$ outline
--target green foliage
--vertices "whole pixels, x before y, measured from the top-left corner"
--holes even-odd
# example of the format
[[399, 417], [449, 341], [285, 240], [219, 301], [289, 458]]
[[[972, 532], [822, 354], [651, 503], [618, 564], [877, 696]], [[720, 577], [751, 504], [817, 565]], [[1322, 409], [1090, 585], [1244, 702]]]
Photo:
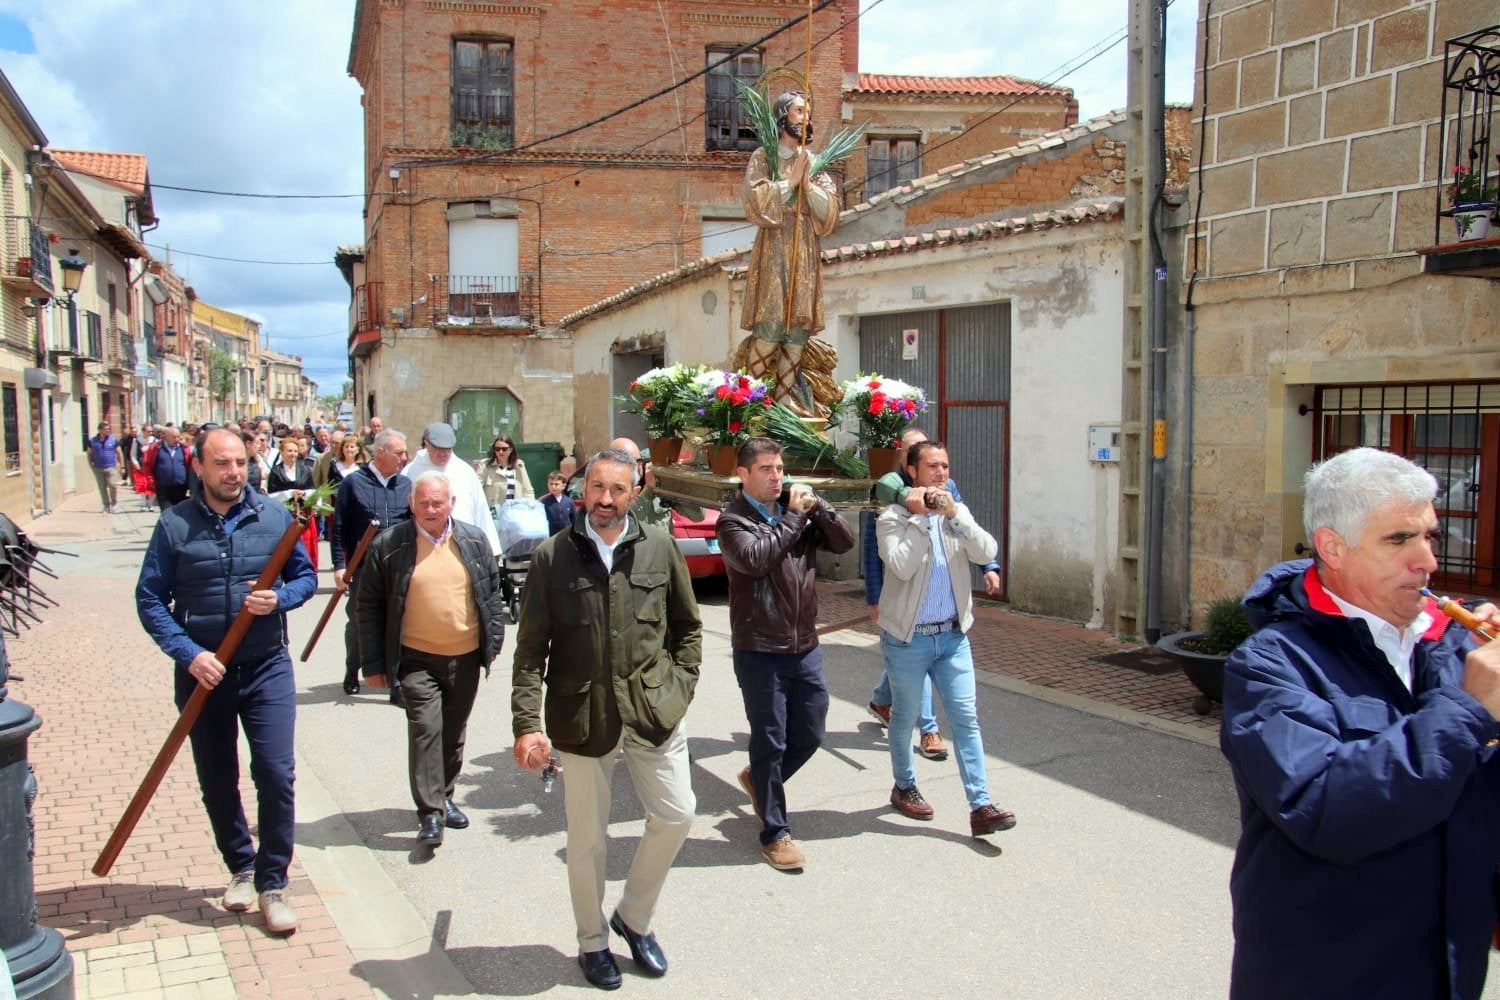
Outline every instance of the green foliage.
[[512, 148], [512, 138], [510, 129], [502, 127], [455, 124], [450, 131], [450, 144], [454, 147], [481, 148], [495, 150], [506, 150]]
[[1221, 598], [1212, 602], [1208, 607], [1204, 632], [1204, 645], [1212, 652], [1225, 656], [1232, 651], [1250, 635], [1252, 630], [1247, 613], [1238, 598]]
[[[772, 178], [780, 179], [779, 160], [780, 129], [777, 124], [772, 103], [756, 89], [739, 82], [739, 96], [766, 157], [768, 172]], [[822, 150], [814, 155], [810, 175], [814, 177], [827, 171], [829, 167], [850, 155], [857, 145], [864, 126], [843, 129], [832, 135]]]
[[208, 387], [211, 395], [226, 402], [234, 396], [239, 369], [238, 363], [230, 354], [211, 347], [208, 359]]
[[312, 517], [332, 516], [334, 510], [333, 503], [339, 484], [331, 481], [311, 491], [303, 491], [299, 498], [295, 496], [286, 499], [285, 506], [294, 516], [300, 508], [305, 508]]
[[700, 367], [675, 364], [668, 367], [651, 369], [630, 384], [627, 395], [615, 398], [623, 412], [640, 415], [648, 437], [671, 438], [682, 437], [685, 428], [696, 421], [695, 408], [701, 406], [702, 395], [694, 380], [702, 371]]
[[869, 476], [868, 465], [851, 451], [837, 449], [825, 438], [813, 431], [805, 421], [783, 403], [776, 403], [768, 410], [765, 429], [767, 435], [782, 445], [786, 466], [802, 469], [815, 470], [830, 466], [850, 478], [863, 479]]

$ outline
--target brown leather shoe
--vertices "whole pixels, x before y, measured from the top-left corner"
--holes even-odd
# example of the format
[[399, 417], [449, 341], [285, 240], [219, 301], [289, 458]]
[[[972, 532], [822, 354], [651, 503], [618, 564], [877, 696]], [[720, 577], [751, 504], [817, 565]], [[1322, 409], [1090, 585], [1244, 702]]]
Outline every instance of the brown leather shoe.
[[750, 767], [746, 766], [737, 774], [738, 782], [749, 799], [755, 814], [764, 823], [759, 804], [751, 780], [751, 772]]
[[875, 717], [882, 727], [888, 727], [891, 713], [891, 706], [887, 704], [885, 705], [879, 705], [872, 701], [867, 706], [871, 715]]
[[920, 752], [925, 758], [935, 761], [942, 761], [948, 758], [949, 752], [939, 732], [935, 730], [931, 732], [922, 733], [920, 737]]
[[991, 803], [971, 811], [970, 822], [972, 835], [977, 837], [1011, 829], [1016, 825], [1017, 819], [1013, 812], [1000, 810]]
[[934, 815], [934, 809], [925, 799], [915, 785], [905, 789], [900, 788], [899, 785], [893, 785], [890, 800], [891, 805], [899, 812], [911, 818], [919, 820], [931, 820]]
[[795, 844], [789, 834], [784, 834], [769, 844], [761, 845], [762, 854], [769, 865], [778, 870], [799, 870], [805, 867], [806, 861], [804, 854]]

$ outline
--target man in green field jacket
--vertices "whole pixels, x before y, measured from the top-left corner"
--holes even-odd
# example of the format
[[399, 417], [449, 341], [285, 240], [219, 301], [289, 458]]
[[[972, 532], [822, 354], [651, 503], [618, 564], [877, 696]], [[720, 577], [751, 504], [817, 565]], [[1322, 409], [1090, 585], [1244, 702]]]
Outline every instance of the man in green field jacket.
[[[688, 569], [673, 539], [662, 529], [642, 525], [629, 513], [639, 471], [634, 456], [613, 447], [593, 456], [584, 475], [583, 512], [570, 528], [547, 539], [534, 553], [523, 595], [514, 663], [512, 707], [515, 760], [526, 769], [545, 768], [555, 748], [564, 782], [568, 876], [580, 950], [579, 963], [591, 985], [613, 990], [622, 980], [608, 943], [610, 927], [626, 940], [636, 964], [646, 975], [664, 975], [667, 963], [649, 925], [671, 863], [687, 837], [695, 809], [684, 720], [693, 695], [701, 659], [701, 622]], [[647, 816], [646, 825], [619, 904], [606, 927], [603, 909], [611, 777], [617, 752], [621, 751]]]

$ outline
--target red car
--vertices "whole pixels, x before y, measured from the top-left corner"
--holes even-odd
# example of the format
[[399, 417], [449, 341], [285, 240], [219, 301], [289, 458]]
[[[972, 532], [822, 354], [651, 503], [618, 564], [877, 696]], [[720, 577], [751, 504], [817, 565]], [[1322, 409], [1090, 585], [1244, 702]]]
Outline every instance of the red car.
[[716, 535], [716, 525], [720, 511], [706, 507], [703, 512], [703, 518], [697, 521], [691, 520], [676, 510], [672, 510], [672, 533], [685, 560], [692, 577], [699, 578], [724, 575], [726, 571]]

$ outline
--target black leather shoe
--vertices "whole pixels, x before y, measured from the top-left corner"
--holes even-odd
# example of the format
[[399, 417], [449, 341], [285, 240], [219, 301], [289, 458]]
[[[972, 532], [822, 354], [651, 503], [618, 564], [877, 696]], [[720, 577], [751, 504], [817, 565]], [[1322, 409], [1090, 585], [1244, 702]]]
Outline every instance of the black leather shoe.
[[358, 674], [347, 674], [343, 682], [343, 690], [346, 694], [353, 695], [358, 693], [360, 689], [360, 682]]
[[422, 817], [417, 840], [420, 845], [436, 847], [442, 844], [444, 837], [442, 824], [438, 815], [430, 815]]
[[400, 684], [391, 687], [389, 697], [390, 704], [396, 707], [405, 709], [406, 703]]
[[611, 917], [610, 927], [625, 939], [629, 946], [634, 963], [647, 975], [660, 977], [667, 972], [668, 964], [663, 952], [653, 933], [637, 934], [627, 926], [617, 912]]
[[470, 821], [466, 815], [454, 804], [452, 800], [448, 798], [445, 802], [444, 824], [449, 828], [456, 829], [465, 829], [469, 827]]
[[589, 983], [599, 989], [612, 990], [619, 988], [622, 982], [620, 971], [612, 953], [607, 948], [599, 951], [580, 953], [578, 963]]

